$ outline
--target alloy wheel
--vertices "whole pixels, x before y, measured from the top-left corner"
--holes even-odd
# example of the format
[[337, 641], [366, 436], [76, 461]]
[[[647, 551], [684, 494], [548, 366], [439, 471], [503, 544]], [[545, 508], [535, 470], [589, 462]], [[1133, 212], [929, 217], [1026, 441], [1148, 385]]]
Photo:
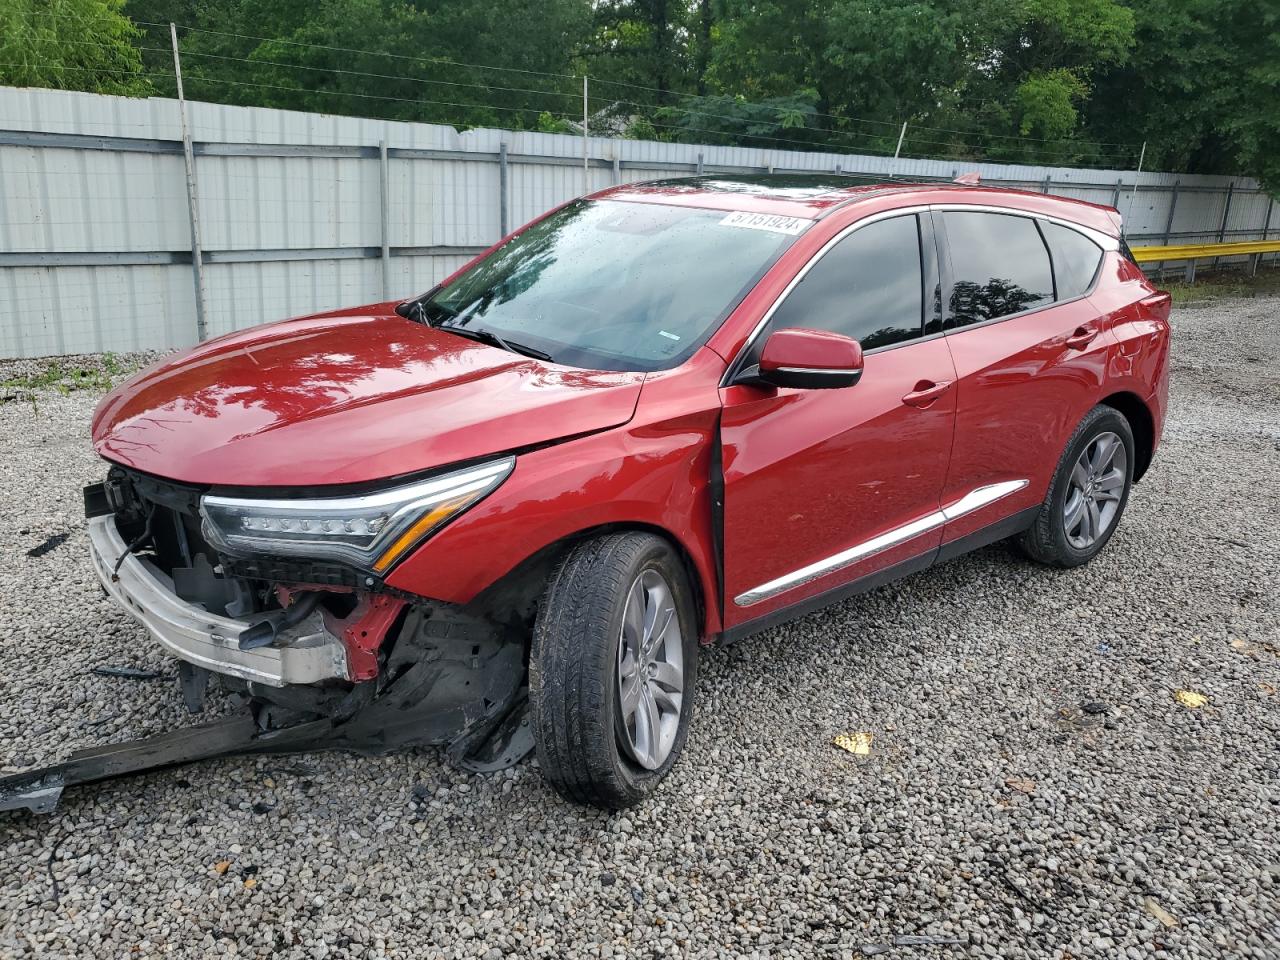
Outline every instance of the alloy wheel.
[[675, 601], [669, 584], [658, 571], [648, 569], [641, 572], [628, 590], [617, 654], [617, 689], [620, 703], [618, 739], [625, 752], [639, 765], [650, 770], [659, 769], [670, 754], [680, 725], [684, 674], [683, 638]]
[[1088, 549], [1108, 532], [1118, 516], [1128, 476], [1127, 449], [1117, 433], [1107, 431], [1093, 438], [1081, 453], [1072, 470], [1062, 520], [1066, 537], [1071, 546], [1079, 550]]

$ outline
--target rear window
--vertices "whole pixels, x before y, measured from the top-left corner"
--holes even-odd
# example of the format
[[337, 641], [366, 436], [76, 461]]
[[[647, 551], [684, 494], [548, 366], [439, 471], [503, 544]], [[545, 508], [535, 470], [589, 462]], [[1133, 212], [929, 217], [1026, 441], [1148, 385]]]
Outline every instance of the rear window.
[[1066, 300], [1086, 293], [1092, 285], [1102, 257], [1102, 249], [1086, 236], [1070, 228], [1042, 221], [1041, 227], [1051, 252], [1058, 300]]
[[1053, 302], [1054, 284], [1049, 254], [1035, 222], [1028, 217], [980, 212], [948, 212], [943, 215], [950, 253], [953, 277], [948, 328], [960, 327], [1021, 312]]

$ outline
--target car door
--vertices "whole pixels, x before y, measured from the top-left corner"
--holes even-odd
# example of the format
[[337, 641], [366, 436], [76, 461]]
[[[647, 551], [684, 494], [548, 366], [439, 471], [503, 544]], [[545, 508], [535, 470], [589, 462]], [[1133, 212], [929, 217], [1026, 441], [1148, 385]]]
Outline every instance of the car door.
[[1083, 231], [1030, 214], [950, 206], [933, 213], [944, 252], [944, 327], [958, 376], [955, 442], [942, 498], [945, 504], [966, 497], [987, 497], [987, 503], [950, 521], [943, 534], [944, 556], [960, 546], [976, 546], [975, 538], [991, 540], [1018, 527], [1040, 505], [1070, 433], [1099, 398], [1112, 339], [1087, 296], [1102, 258], [1102, 248]]
[[[940, 540], [940, 524], [923, 521], [936, 515], [952, 442], [955, 372], [935, 312], [938, 296], [936, 249], [927, 213], [876, 215], [837, 234], [796, 277], [728, 377], [757, 361], [770, 332], [793, 326], [831, 331], [859, 339], [865, 353], [862, 379], [853, 387], [805, 390], [736, 384], [722, 388], [723, 542], [726, 628], [761, 618], [889, 568], [929, 564]], [[926, 334], [926, 303], [932, 330]]]

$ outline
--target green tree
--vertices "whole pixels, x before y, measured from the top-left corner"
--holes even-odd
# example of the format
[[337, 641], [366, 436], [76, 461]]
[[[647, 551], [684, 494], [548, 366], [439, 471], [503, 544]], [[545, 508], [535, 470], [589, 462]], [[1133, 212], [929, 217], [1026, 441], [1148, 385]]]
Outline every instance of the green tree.
[[[1071, 144], [1051, 146], [1042, 141], [1069, 140], [1079, 127], [1078, 104], [1088, 96], [1090, 77], [1097, 66], [1122, 61], [1132, 40], [1133, 17], [1117, 0], [748, 0], [725, 0], [710, 69], [715, 86], [721, 91], [742, 93], [749, 99], [781, 96], [808, 88], [817, 92], [817, 113], [824, 126], [850, 144], [869, 149], [891, 149], [900, 123], [910, 122], [907, 149], [930, 155], [1042, 160], [1071, 158]], [[1040, 138], [1034, 143], [1019, 143], [1025, 137]]]
[[771, 98], [758, 102], [723, 95], [685, 98], [679, 105], [657, 110], [658, 120], [669, 130], [676, 130], [678, 138], [690, 142], [732, 145], [738, 143], [749, 146], [803, 149], [808, 145], [820, 142], [822, 133], [815, 112], [816, 92], [807, 90], [788, 96]]
[[1148, 141], [1148, 167], [1206, 173], [1244, 173], [1257, 175], [1273, 189], [1280, 188], [1280, 11], [1274, 3], [1258, 4], [1242, 0], [1130, 0], [1136, 20], [1136, 44], [1130, 58], [1099, 75], [1086, 111], [1088, 129], [1101, 140]]
[[[1092, 75], [1100, 68], [1124, 62], [1133, 43], [1134, 19], [1132, 12], [1115, 0], [994, 0], [983, 9], [981, 25], [990, 34], [989, 49], [982, 51], [987, 65], [971, 70], [960, 92], [968, 97], [987, 98], [994, 109], [977, 114], [985, 131], [1003, 134], [1007, 146], [988, 145], [989, 149], [1018, 156], [1019, 149], [1007, 142], [1009, 135], [1036, 139], [1046, 145], [1029, 149], [1050, 154], [1048, 160], [1077, 132], [1080, 125], [1079, 106], [1089, 98]], [[1024, 155], [1028, 146], [1019, 148]]]
[[1280, 186], [1280, 5], [1242, 0], [504, 0], [19, 0], [0, 0], [0, 82], [130, 94], [173, 93], [168, 21], [177, 21], [189, 97], [222, 102], [474, 126], [569, 131], [581, 116], [581, 76], [590, 75], [592, 132], [696, 142], [891, 153], [905, 120], [907, 155], [1131, 167], [1140, 142], [1148, 141], [1147, 167], [1194, 172], [1254, 174]]
[[144, 95], [150, 92], [137, 43], [140, 33], [122, 13], [124, 0], [0, 0], [0, 85], [58, 88], [113, 94]]
[[[631, 99], [643, 102], [654, 100], [660, 105], [666, 103], [670, 91], [687, 89], [690, 85], [692, 56], [691, 31], [695, 29], [695, 5], [687, 0], [598, 0], [594, 4], [594, 27], [590, 43], [583, 50], [592, 78], [598, 78], [606, 89], [602, 96], [617, 99]], [[647, 91], [625, 89], [624, 84], [652, 88]]]
[[[724, 0], [720, 20], [714, 30], [709, 82], [712, 90], [747, 101], [738, 111], [757, 126], [765, 118], [748, 104], [785, 104], [790, 97], [808, 98], [807, 124], [813, 131], [807, 138], [827, 149], [884, 151], [895, 126], [894, 120], [876, 114], [859, 94], [863, 88], [852, 82], [849, 58], [857, 42], [850, 27], [859, 24], [858, 16], [846, 16], [845, 3], [822, 0]], [[835, 116], [855, 116], [881, 122], [841, 123]], [[833, 37], [843, 36], [848, 43], [843, 51], [833, 51]], [[792, 123], [787, 139], [805, 140]], [[872, 6], [891, 5], [888, 0], [871, 0]], [[831, 54], [845, 58], [841, 64], [831, 62]], [[868, 67], [865, 61], [854, 69]]]
[[[502, 4], [432, 0], [213, 0], [178, 9], [187, 20], [179, 32], [187, 96], [219, 102], [408, 120], [531, 129], [580, 113], [580, 82], [572, 78], [572, 55], [590, 30], [590, 0], [511, 0]], [[138, 18], [163, 23], [171, 14], [165, 0], [130, 0], [129, 10]]]

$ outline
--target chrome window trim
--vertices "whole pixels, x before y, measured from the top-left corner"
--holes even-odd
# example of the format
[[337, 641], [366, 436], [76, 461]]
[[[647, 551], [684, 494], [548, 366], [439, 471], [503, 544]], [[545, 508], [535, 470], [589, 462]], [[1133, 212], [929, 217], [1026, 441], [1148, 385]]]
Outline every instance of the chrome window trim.
[[940, 526], [999, 500], [1026, 487], [1030, 480], [1018, 479], [978, 487], [954, 503], [850, 548], [753, 588], [735, 597], [734, 603], [741, 608], [752, 605], [813, 581]]
[[1076, 231], [1091, 240], [1105, 251], [1119, 251], [1119, 240], [1094, 229], [1064, 218], [1042, 213], [1007, 207], [1003, 207], [986, 204], [972, 204], [953, 202], [931, 204], [929, 209], [942, 212], [977, 212], [1019, 216], [1049, 222]]
[[874, 347], [863, 352], [864, 357], [875, 355], [941, 338], [947, 335], [947, 331], [936, 331], [910, 340]]
[[[933, 202], [890, 209], [863, 218], [842, 229], [818, 250], [779, 294], [728, 365], [720, 383], [721, 387], [728, 387], [738, 372], [739, 365], [781, 305], [812, 268], [839, 242], [860, 228], [898, 216], [915, 215], [930, 212], [981, 212], [1023, 217], [1048, 222], [1076, 231], [1099, 246], [1104, 252], [1118, 252], [1121, 246], [1118, 239], [1073, 221], [1048, 214], [986, 204], [955, 202]], [[1094, 291], [1101, 273], [1101, 261], [1089, 291], [1067, 300], [1054, 300], [1027, 310], [963, 326], [949, 328], [939, 332], [865, 351], [869, 355], [916, 344], [934, 338], [1024, 316], [1087, 297]]]
[[1087, 298], [1093, 290], [1088, 293], [1081, 294], [1066, 300], [1054, 301], [1015, 313], [998, 316], [960, 326], [950, 326], [942, 332], [942, 336], [954, 336], [991, 325], [1022, 318], [1036, 314], [1045, 310], [1073, 303]]

